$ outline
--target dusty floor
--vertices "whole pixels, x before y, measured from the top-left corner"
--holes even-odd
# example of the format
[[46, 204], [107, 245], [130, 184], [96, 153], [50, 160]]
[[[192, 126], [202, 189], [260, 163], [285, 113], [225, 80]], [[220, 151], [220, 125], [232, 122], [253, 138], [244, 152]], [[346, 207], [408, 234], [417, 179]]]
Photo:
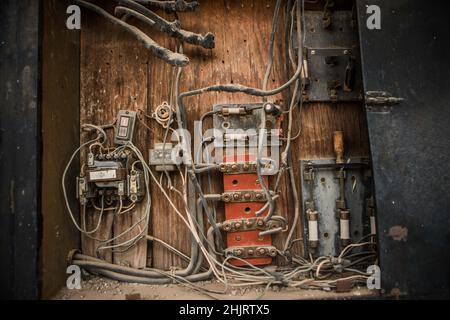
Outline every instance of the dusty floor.
[[[213, 298], [198, 291], [179, 285], [151, 285], [124, 283], [103, 278], [92, 276], [82, 281], [80, 290], [63, 288], [53, 299], [62, 300], [161, 300], [169, 299], [172, 300], [200, 300], [217, 298], [225, 300], [256, 299], [283, 299], [287, 300], [304, 299], [344, 299], [369, 297], [373, 297], [377, 293], [364, 288], [354, 288], [351, 292], [339, 293], [320, 290], [300, 290], [292, 288], [282, 288], [278, 287], [270, 288], [264, 294], [264, 287], [259, 287], [232, 289], [226, 294], [212, 294]], [[203, 287], [212, 290], [224, 290], [220, 283], [208, 281], [197, 284]]]

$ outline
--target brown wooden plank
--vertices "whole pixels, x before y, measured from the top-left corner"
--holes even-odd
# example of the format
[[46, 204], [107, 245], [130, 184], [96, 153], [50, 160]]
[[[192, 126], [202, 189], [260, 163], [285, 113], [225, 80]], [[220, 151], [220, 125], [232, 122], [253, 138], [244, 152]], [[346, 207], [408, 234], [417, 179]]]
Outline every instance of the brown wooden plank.
[[[147, 100], [146, 90], [147, 84], [147, 52], [136, 43], [135, 39], [115, 26], [93, 14], [84, 10], [83, 15], [85, 23], [82, 30], [81, 41], [81, 62], [82, 66], [81, 75], [82, 82], [81, 93], [81, 123], [107, 124], [114, 122], [118, 110], [122, 109], [133, 110], [140, 108], [146, 108]], [[112, 213], [107, 214], [99, 231], [95, 233], [94, 237], [105, 239], [120, 234], [136, 222], [144, 212], [144, 203], [139, 203], [134, 211], [116, 216]], [[109, 249], [101, 252], [104, 258], [115, 263], [139, 267], [144, 267], [146, 263], [146, 240], [142, 239], [135, 247], [122, 253], [115, 253], [113, 260]], [[94, 256], [98, 242], [83, 236], [83, 251]], [[136, 136], [136, 146], [145, 151], [147, 142], [145, 130], [140, 130]], [[92, 229], [96, 224], [99, 214], [89, 211], [87, 215], [87, 229]], [[132, 231], [115, 242], [123, 242], [138, 234], [139, 230], [135, 227]], [[87, 136], [83, 135], [83, 142]]]
[[302, 125], [303, 131], [299, 141], [299, 151], [302, 159], [321, 158], [334, 158], [333, 143], [333, 131], [344, 131], [344, 141], [345, 155], [349, 156], [366, 156], [369, 154], [368, 145], [368, 136], [365, 115], [362, 105], [359, 103], [340, 103], [336, 104], [328, 103], [313, 103], [305, 106], [302, 115]]
[[[80, 99], [79, 94], [79, 33], [65, 28], [65, 14], [69, 1], [52, 0], [43, 2], [43, 10], [44, 14], [42, 56], [46, 57], [42, 61], [42, 186], [42, 239], [41, 243], [42, 287], [42, 298], [46, 299], [52, 297], [65, 283], [67, 278], [65, 262], [68, 251], [78, 247], [80, 243], [80, 235], [73, 225], [66, 208], [65, 202], [61, 188], [61, 178], [66, 162], [79, 142], [79, 128], [78, 124]], [[77, 165], [73, 163], [68, 173], [66, 184], [72, 209], [76, 215], [77, 201], [73, 197], [75, 190], [72, 178], [78, 173]]]
[[[113, 97], [107, 84], [111, 76], [111, 71], [110, 64], [112, 57], [111, 52], [107, 45], [110, 37], [108, 33], [100, 32], [104, 27], [98, 16], [86, 10], [82, 11], [83, 21], [80, 40], [81, 53], [80, 64], [80, 124], [86, 123], [101, 124], [105, 122], [111, 122], [114, 117], [110, 108], [111, 102]], [[111, 237], [112, 233], [112, 214], [108, 213], [104, 218], [99, 230], [91, 236], [98, 239], [106, 239]], [[92, 256], [96, 256], [96, 248], [100, 243], [82, 234], [82, 252]], [[99, 213], [87, 209], [85, 226], [87, 230], [92, 230], [95, 226], [99, 218]], [[112, 254], [109, 252], [103, 252], [102, 258], [108, 261], [112, 261]], [[81, 132], [80, 142], [83, 142], [90, 138], [86, 133]], [[81, 164], [85, 163], [86, 154], [82, 151], [80, 159]]]

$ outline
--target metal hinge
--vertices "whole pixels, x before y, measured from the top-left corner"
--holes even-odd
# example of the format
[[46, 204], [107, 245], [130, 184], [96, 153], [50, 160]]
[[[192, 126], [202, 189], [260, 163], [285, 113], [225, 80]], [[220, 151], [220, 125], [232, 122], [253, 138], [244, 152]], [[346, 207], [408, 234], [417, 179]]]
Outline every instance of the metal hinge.
[[403, 101], [405, 99], [398, 97], [393, 97], [390, 93], [382, 91], [367, 91], [365, 95], [365, 102], [367, 106], [389, 106], [396, 105]]

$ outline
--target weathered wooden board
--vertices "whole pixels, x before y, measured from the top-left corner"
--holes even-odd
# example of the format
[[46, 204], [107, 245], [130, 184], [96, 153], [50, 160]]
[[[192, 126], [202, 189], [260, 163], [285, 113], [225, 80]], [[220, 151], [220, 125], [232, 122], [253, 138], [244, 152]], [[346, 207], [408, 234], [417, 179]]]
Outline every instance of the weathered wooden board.
[[[103, 123], [112, 121], [119, 107], [135, 109], [142, 106], [149, 114], [164, 101], [170, 101], [171, 90], [174, 79], [174, 69], [149, 54], [130, 36], [91, 13], [84, 16], [81, 44], [81, 101], [81, 122]], [[249, 86], [261, 87], [266, 67], [269, 38], [275, 1], [200, 1], [198, 12], [178, 14], [182, 27], [200, 33], [213, 32], [216, 37], [216, 48], [211, 50], [185, 45], [183, 50], [190, 58], [190, 64], [183, 69], [180, 86], [180, 92], [220, 83], [237, 83]], [[293, 164], [298, 179], [298, 158], [333, 157], [332, 131], [344, 130], [349, 155], [368, 155], [366, 126], [363, 111], [358, 104], [313, 104], [304, 107], [301, 118], [302, 134], [293, 144]], [[152, 184], [152, 215], [149, 233], [167, 242], [188, 254], [190, 247], [189, 232], [181, 220], [170, 207], [156, 185]], [[191, 131], [195, 120], [217, 103], [240, 102], [258, 102], [262, 99], [240, 94], [208, 93], [201, 96], [187, 98], [184, 102]], [[283, 49], [283, 26], [281, 22], [275, 48], [274, 68], [268, 87], [273, 88], [285, 82], [289, 76], [284, 72]], [[181, 267], [186, 265], [182, 260], [155, 243], [148, 263], [155, 267], [168, 269], [172, 266]], [[138, 146], [145, 150], [162, 141], [164, 130], [153, 122], [148, 122], [151, 132], [145, 133], [146, 129], [141, 126]], [[277, 203], [277, 211], [291, 222], [293, 217], [293, 206], [288, 179], [281, 179], [281, 198]], [[158, 32], [143, 28], [157, 42], [175, 51], [177, 42]], [[145, 259], [145, 243], [127, 254], [140, 263]], [[212, 191], [220, 192], [222, 188], [221, 175], [213, 175], [214, 186]], [[83, 239], [83, 250], [90, 253], [94, 245], [91, 240]], [[182, 199], [174, 192], [169, 192], [177, 206], [182, 208]], [[178, 175], [173, 174], [174, 187], [181, 189], [181, 180]], [[286, 235], [275, 236], [275, 244], [281, 246]], [[301, 254], [301, 246], [298, 242], [293, 251]], [[218, 207], [218, 218], [223, 219], [223, 208]], [[276, 100], [287, 99], [283, 94], [270, 98]], [[293, 238], [301, 237], [301, 225]], [[205, 122], [204, 129], [211, 127], [209, 118]], [[122, 221], [123, 228], [130, 221]], [[134, 25], [143, 26], [130, 20]], [[201, 179], [206, 189], [205, 179]], [[296, 110], [296, 123], [299, 118]], [[120, 228], [116, 225], [113, 232]], [[298, 128], [296, 124], [294, 134]]]
[[[46, 299], [51, 297], [59, 290], [67, 278], [66, 269], [66, 259], [68, 251], [78, 247], [80, 242], [80, 236], [68, 215], [61, 187], [61, 177], [66, 163], [73, 151], [73, 147], [79, 143], [79, 79], [79, 32], [66, 29], [65, 25], [66, 11], [69, 1], [52, 0], [43, 2], [43, 15], [44, 13], [42, 56], [47, 58], [42, 60], [42, 187], [42, 231], [41, 252], [42, 278], [42, 298]], [[75, 189], [73, 181], [68, 178], [66, 183], [71, 205], [76, 214], [77, 202], [73, 196]], [[68, 173], [68, 177], [73, 177], [79, 172], [74, 162]]]
[[[147, 107], [148, 54], [145, 49], [136, 44], [135, 39], [115, 26], [107, 23], [96, 15], [83, 10], [83, 22], [81, 36], [81, 104], [80, 123], [108, 124], [114, 122], [118, 109], [136, 110]], [[144, 212], [144, 204], [140, 203], [133, 212], [122, 215], [114, 215], [111, 211], [103, 217], [102, 227], [92, 235], [96, 238], [106, 239], [120, 234], [140, 219]], [[142, 239], [135, 247], [125, 252], [118, 252], [112, 255], [110, 250], [103, 250], [99, 253], [106, 259], [115, 263], [137, 267], [144, 267], [146, 263], [146, 240]], [[99, 242], [82, 236], [83, 251], [94, 256]], [[140, 130], [136, 136], [136, 146], [142, 150], [147, 150], [146, 130]], [[98, 212], [88, 211], [87, 216], [87, 229], [91, 230], [97, 223], [99, 216]], [[114, 243], [123, 242], [138, 234], [139, 230], [136, 226], [132, 231], [120, 238]], [[110, 9], [112, 6], [104, 1], [99, 3], [103, 6]], [[86, 140], [86, 134], [82, 134], [82, 141]]]

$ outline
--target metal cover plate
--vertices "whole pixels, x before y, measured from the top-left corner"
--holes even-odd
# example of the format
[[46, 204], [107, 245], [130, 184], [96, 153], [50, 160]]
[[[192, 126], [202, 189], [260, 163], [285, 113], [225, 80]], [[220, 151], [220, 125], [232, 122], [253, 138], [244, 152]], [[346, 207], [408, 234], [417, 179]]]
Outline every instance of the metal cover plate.
[[[355, 58], [354, 62], [355, 78], [354, 87], [352, 91], [344, 91], [342, 87], [337, 89], [337, 101], [361, 101], [363, 96], [362, 92], [361, 69], [358, 46], [357, 31], [352, 26], [352, 15], [351, 11], [334, 11], [331, 29], [324, 29], [322, 25], [322, 12], [318, 11], [306, 11], [305, 16], [306, 33], [304, 46], [308, 52], [308, 69], [310, 81], [306, 91], [307, 95], [307, 101], [330, 101], [330, 94], [328, 86], [328, 81], [337, 81], [343, 86], [345, 79], [345, 70], [350, 56]], [[351, 48], [351, 54], [347, 55], [342, 55], [335, 57], [335, 65], [326, 64], [324, 56], [320, 54], [320, 50], [315, 50], [317, 54], [311, 55], [311, 49], [328, 48], [332, 49], [347, 48]]]
[[[324, 255], [338, 255], [341, 250], [339, 240], [339, 221], [336, 215], [336, 201], [339, 197], [339, 181], [336, 177], [336, 173], [339, 169], [335, 163], [335, 159], [327, 160], [304, 160], [300, 161], [301, 173], [307, 171], [312, 167], [314, 171], [314, 180], [305, 180], [303, 174], [301, 174], [301, 185], [303, 204], [303, 213], [307, 210], [305, 203], [314, 200], [315, 210], [319, 212], [319, 218], [318, 222], [319, 232], [319, 245], [315, 253], [317, 256]], [[369, 233], [370, 228], [369, 224], [370, 220], [366, 212], [365, 199], [370, 196], [371, 181], [364, 177], [364, 170], [368, 167], [364, 161], [357, 161], [348, 164], [346, 169], [345, 194], [347, 206], [350, 212], [350, 231], [351, 241], [355, 242], [359, 241], [361, 237]], [[308, 223], [305, 219], [304, 223], [305, 229], [305, 248], [308, 248], [307, 242], [308, 238]]]
[[[374, 177], [377, 212], [379, 253], [381, 273], [381, 287], [388, 293], [405, 294], [416, 299], [422, 297], [450, 298], [450, 196], [449, 160], [450, 156], [450, 79], [449, 75], [450, 65], [449, 18], [450, 1], [392, 0], [357, 1], [365, 91], [386, 91], [395, 97], [402, 97], [404, 101], [381, 112], [367, 108], [367, 116]], [[381, 29], [369, 30], [366, 26], [368, 5], [378, 5], [381, 13]]]

